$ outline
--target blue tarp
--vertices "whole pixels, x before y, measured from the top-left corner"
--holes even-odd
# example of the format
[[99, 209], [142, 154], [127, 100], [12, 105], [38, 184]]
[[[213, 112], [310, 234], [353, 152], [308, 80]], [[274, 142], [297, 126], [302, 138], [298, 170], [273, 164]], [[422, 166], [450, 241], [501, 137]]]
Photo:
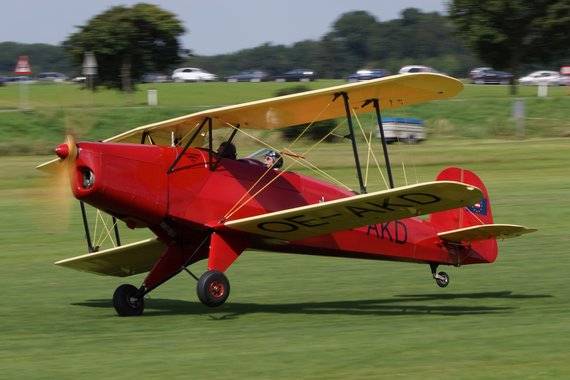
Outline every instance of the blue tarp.
[[382, 122], [385, 123], [392, 123], [411, 124], [415, 124], [422, 125], [423, 121], [419, 119], [403, 118], [382, 118]]

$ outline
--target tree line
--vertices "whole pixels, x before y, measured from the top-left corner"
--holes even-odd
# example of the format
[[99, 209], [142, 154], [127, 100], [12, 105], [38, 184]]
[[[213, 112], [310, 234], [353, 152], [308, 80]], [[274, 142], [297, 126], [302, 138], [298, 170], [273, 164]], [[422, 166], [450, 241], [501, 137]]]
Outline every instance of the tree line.
[[[168, 61], [164, 61], [167, 44], [142, 44], [142, 49], [134, 49], [141, 41], [138, 32], [135, 41], [125, 44], [130, 48], [132, 78], [138, 79], [148, 72], [158, 71], [169, 72], [179, 66], [201, 67], [220, 76], [232, 74], [242, 70], [257, 69], [276, 74], [296, 68], [309, 68], [317, 71], [322, 78], [342, 78], [361, 68], [382, 68], [394, 73], [402, 66], [408, 64], [423, 64], [454, 76], [465, 76], [468, 69], [479, 64], [478, 59], [455, 37], [452, 24], [448, 17], [435, 12], [424, 13], [414, 7], [403, 11], [399, 19], [381, 22], [366, 11], [356, 11], [343, 14], [332, 24], [332, 29], [319, 40], [305, 40], [286, 46], [267, 43], [233, 53], [210, 56], [199, 56], [187, 51], [181, 52], [178, 45], [170, 44], [168, 51]], [[80, 75], [84, 51], [94, 50], [102, 67], [114, 65], [107, 62], [105, 51], [117, 36], [117, 12], [132, 12], [129, 8], [115, 7], [93, 19], [91, 23], [83, 26], [60, 46], [53, 46], [40, 44], [28, 45], [9, 43], [0, 43], [0, 73], [10, 74], [15, 65], [15, 61], [19, 55], [29, 55], [35, 72], [46, 71], [61, 71], [71, 75]], [[158, 13], [147, 10], [144, 15], [132, 15], [133, 19], [142, 20]], [[163, 34], [178, 35], [184, 32], [180, 26], [175, 30], [166, 30]], [[152, 29], [148, 25], [159, 25], [165, 20], [152, 20], [147, 23], [145, 31]], [[161, 54], [152, 54], [152, 48], [163, 46]], [[155, 62], [154, 58], [144, 61], [145, 57], [159, 57], [163, 62]], [[120, 72], [115, 69], [114, 76], [120, 76]], [[128, 36], [130, 31], [124, 31], [122, 35]]]
[[418, 64], [429, 66], [453, 76], [464, 77], [469, 69], [480, 64], [475, 55], [456, 38], [451, 21], [447, 17], [435, 12], [425, 13], [413, 7], [403, 11], [399, 19], [382, 22], [377, 20], [374, 16], [364, 11], [355, 11], [343, 14], [332, 24], [332, 29], [317, 41], [311, 40], [301, 41], [290, 46], [265, 44], [254, 48], [240, 51], [234, 54], [219, 55], [210, 57], [191, 57], [188, 62], [216, 73], [226, 75], [237, 71], [255, 68], [273, 73], [278, 73], [296, 68], [308, 68], [317, 71], [320, 77], [329, 78], [342, 78], [362, 68], [381, 68], [395, 74], [403, 65]]

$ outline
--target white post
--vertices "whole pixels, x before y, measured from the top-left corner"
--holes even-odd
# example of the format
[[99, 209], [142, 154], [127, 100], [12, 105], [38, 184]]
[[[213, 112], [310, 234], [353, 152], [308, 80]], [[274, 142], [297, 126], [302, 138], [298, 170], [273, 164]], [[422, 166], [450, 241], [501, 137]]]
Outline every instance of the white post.
[[513, 105], [513, 116], [516, 121], [516, 135], [520, 138], [524, 137], [525, 133], [525, 125], [524, 121], [525, 115], [525, 105], [523, 99], [515, 99]]
[[158, 104], [158, 99], [157, 90], [155, 89], [149, 89], [147, 93], [148, 105], [151, 106], [157, 106]]
[[23, 110], [28, 110], [29, 108], [28, 97], [29, 99], [28, 78], [24, 79], [26, 80], [21, 80], [19, 84], [20, 92], [20, 109]]
[[545, 81], [540, 81], [538, 87], [538, 94], [537, 92], [538, 97], [546, 97], [548, 94], [548, 83]]

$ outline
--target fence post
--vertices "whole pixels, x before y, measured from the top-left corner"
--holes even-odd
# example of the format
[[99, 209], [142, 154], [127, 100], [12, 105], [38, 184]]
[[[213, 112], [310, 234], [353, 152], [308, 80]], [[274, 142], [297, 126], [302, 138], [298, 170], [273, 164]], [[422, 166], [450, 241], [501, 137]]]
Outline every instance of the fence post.
[[525, 124], [524, 120], [525, 116], [525, 108], [524, 99], [515, 99], [513, 103], [513, 116], [516, 122], [516, 137], [523, 138], [525, 134]]
[[157, 106], [158, 104], [158, 99], [157, 90], [155, 89], [149, 89], [147, 93], [147, 98], [149, 107], [150, 106]]

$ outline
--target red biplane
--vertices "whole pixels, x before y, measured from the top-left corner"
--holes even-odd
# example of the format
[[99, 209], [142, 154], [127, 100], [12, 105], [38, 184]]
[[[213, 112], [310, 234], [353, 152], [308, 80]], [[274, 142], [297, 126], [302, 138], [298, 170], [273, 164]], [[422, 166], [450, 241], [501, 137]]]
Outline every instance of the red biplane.
[[[57, 159], [39, 166], [43, 170], [69, 170], [73, 195], [83, 204], [88, 204], [122, 221], [130, 228], [148, 228], [157, 237], [104, 250], [93, 247], [87, 230], [89, 253], [55, 263], [76, 270], [115, 276], [128, 276], [149, 271], [140, 287], [121, 285], [115, 291], [112, 303], [120, 316], [140, 315], [144, 308], [144, 296], [180, 272], [187, 271], [197, 280], [197, 296], [207, 306], [220, 306], [229, 297], [230, 285], [224, 273], [247, 248], [288, 253], [367, 259], [392, 260], [429, 264], [435, 282], [442, 287], [448, 286], [449, 278], [445, 272], [436, 272], [439, 265], [461, 265], [493, 262], [497, 255], [497, 239], [517, 236], [534, 230], [515, 225], [493, 224], [489, 197], [481, 180], [473, 172], [458, 168], [445, 169], [431, 182], [399, 187], [394, 186], [388, 153], [383, 139], [381, 111], [453, 96], [463, 88], [460, 82], [444, 75], [420, 73], [400, 75], [209, 110], [137, 128], [102, 142], [74, 142], [71, 138], [56, 148]], [[252, 129], [269, 130], [307, 124], [340, 117], [344, 117], [354, 155], [359, 191], [290, 171], [267, 167], [253, 157], [227, 157], [235, 135]], [[372, 113], [380, 128], [385, 165], [389, 180], [388, 190], [367, 192], [363, 178], [353, 123], [361, 113]], [[307, 157], [287, 147], [278, 151], [294, 163], [306, 164]], [[213, 136], [224, 128], [230, 133], [224, 148], [214, 151]], [[187, 266], [207, 258], [207, 271], [199, 277], [191, 273]], [[417, 217], [429, 214], [429, 220]]]

